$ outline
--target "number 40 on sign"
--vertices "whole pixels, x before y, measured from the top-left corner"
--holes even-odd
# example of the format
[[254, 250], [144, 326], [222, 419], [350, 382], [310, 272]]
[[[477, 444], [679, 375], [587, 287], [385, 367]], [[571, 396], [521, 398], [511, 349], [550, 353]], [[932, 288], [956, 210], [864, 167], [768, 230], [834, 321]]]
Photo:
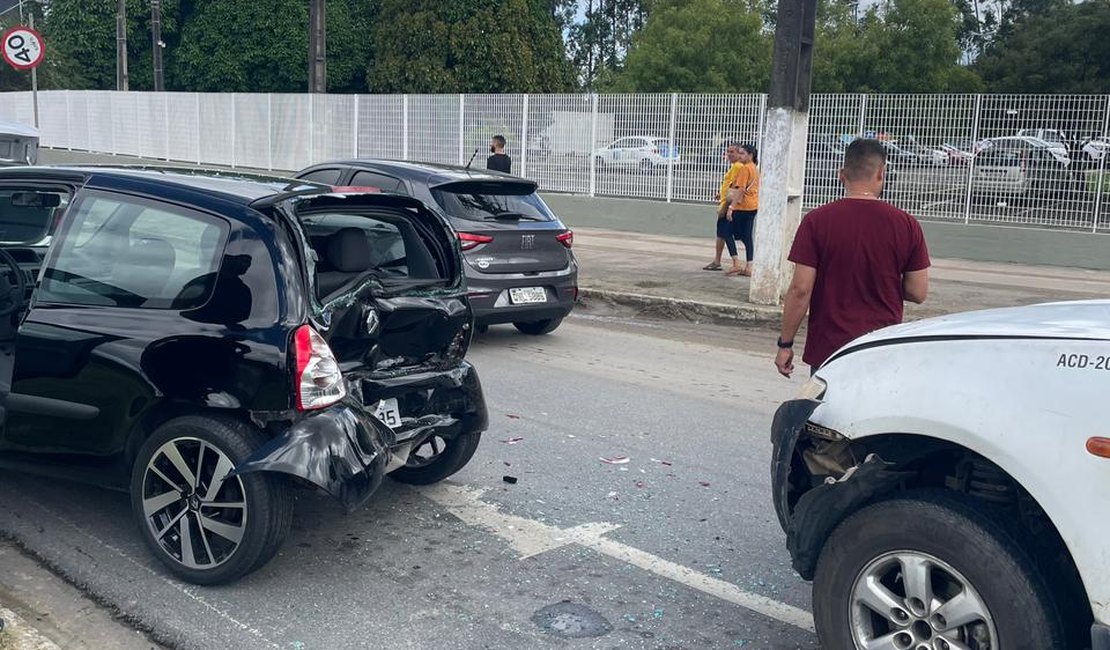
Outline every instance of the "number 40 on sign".
[[8, 64], [17, 70], [27, 70], [37, 67], [42, 61], [45, 53], [45, 49], [42, 37], [34, 30], [24, 26], [17, 26], [7, 30], [2, 36], [3, 50], [3, 58]]

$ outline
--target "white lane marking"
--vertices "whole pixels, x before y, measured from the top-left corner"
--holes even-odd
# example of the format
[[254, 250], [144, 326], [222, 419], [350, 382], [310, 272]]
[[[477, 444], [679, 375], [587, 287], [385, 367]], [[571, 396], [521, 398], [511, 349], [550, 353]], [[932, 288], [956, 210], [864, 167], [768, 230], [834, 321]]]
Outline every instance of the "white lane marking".
[[[168, 578], [133, 557], [121, 549], [101, 539], [85, 528], [31, 497], [24, 497], [37, 505], [43, 511], [51, 515], [64, 524], [152, 576], [181, 593], [239, 629], [259, 639], [272, 648], [280, 650], [284, 647], [266, 637], [263, 632], [242, 622], [229, 613], [216, 606], [194, 591], [198, 587], [192, 587]], [[40, 553], [34, 554], [41, 559], [46, 559]], [[57, 566], [52, 562], [46, 562], [49, 567]], [[116, 605], [117, 609], [123, 611], [123, 605]], [[23, 542], [22, 546], [29, 549], [29, 544]], [[23, 536], [19, 535], [15, 538], [22, 541]], [[88, 589], [80, 588], [84, 592]]]
[[742, 589], [731, 583], [714, 578], [628, 545], [603, 537], [620, 526], [606, 523], [589, 523], [567, 529], [563, 529], [519, 516], [504, 513], [495, 506], [481, 500], [482, 491], [446, 483], [415, 489], [420, 494], [446, 509], [465, 523], [488, 531], [505, 540], [523, 559], [571, 544], [578, 544], [694, 589], [779, 621], [811, 632], [815, 631], [812, 615], [804, 610]]
[[480, 499], [482, 492], [451, 485], [438, 484], [418, 491], [430, 500], [447, 509], [459, 519], [472, 526], [484, 529], [503, 538], [524, 559], [575, 543], [583, 543], [592, 538], [596, 538], [619, 527], [611, 524], [588, 524], [568, 529], [559, 529], [534, 520], [504, 513]]

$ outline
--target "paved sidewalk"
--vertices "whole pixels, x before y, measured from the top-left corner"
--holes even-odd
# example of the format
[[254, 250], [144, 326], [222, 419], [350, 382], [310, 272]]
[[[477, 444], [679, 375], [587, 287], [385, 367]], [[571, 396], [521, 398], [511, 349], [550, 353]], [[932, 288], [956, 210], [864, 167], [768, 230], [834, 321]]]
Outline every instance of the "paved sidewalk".
[[100, 606], [86, 594], [62, 580], [11, 541], [0, 539], [0, 618], [3, 622], [0, 632], [0, 650], [166, 650], [129, 626], [118, 614]]
[[[639, 310], [695, 319], [703, 317], [719, 320], [777, 321], [782, 309], [757, 306], [748, 303], [748, 279], [700, 269], [712, 259], [713, 239], [639, 234], [630, 232], [579, 227], [575, 232], [575, 250], [581, 265], [580, 280], [587, 305], [599, 299]], [[907, 305], [907, 320], [978, 309], [1014, 306], [1059, 300], [1110, 298], [1110, 272], [1065, 268], [977, 262], [949, 259], [933, 259], [929, 300], [923, 305]]]

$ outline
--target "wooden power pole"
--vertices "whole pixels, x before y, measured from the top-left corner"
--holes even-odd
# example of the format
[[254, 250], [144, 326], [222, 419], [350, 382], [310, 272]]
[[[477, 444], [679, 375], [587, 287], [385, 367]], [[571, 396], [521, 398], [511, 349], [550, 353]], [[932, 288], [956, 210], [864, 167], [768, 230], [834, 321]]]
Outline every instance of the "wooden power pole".
[[153, 83], [155, 92], [160, 92], [164, 90], [163, 51], [164, 45], [161, 38], [161, 19], [160, 8], [161, 0], [151, 0], [151, 20], [152, 42], [153, 66]]
[[129, 86], [127, 63], [127, 38], [126, 15], [126, 0], [117, 0], [116, 32], [117, 34], [117, 90], [123, 91], [127, 91]]
[[762, 148], [760, 204], [754, 239], [758, 242], [749, 298], [754, 304], [779, 305], [791, 278], [787, 256], [802, 215], [802, 195], [808, 126], [808, 115], [817, 0], [779, 0], [774, 47], [772, 75]]
[[316, 93], [327, 93], [326, 47], [326, 0], [310, 0], [309, 65], [309, 92]]

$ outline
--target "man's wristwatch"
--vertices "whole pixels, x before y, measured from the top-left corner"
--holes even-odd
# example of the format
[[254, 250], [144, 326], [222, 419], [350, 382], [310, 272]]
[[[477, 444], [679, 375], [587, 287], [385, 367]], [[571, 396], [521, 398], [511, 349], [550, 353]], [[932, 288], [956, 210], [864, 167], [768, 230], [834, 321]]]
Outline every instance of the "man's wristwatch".
[[780, 336], [777, 340], [777, 347], [780, 349], [791, 349], [794, 344], [793, 340], [784, 342]]

